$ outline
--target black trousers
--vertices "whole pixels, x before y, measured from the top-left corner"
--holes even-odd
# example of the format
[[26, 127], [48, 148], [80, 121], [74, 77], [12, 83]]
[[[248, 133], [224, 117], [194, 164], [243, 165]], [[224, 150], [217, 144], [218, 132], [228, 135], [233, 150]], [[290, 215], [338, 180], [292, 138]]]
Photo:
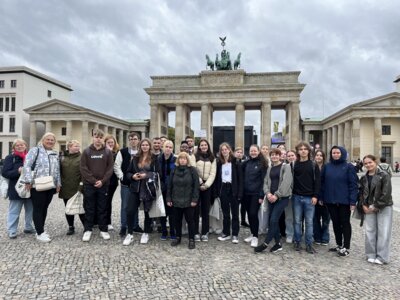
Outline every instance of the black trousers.
[[33, 212], [32, 216], [35, 228], [38, 235], [42, 234], [44, 231], [44, 227], [47, 215], [48, 207], [55, 193], [55, 188], [47, 191], [42, 191], [38, 192], [36, 189], [32, 188], [31, 191], [31, 197], [33, 208]]
[[[74, 215], [69, 215], [65, 214], [67, 222], [69, 226], [70, 227], [74, 227]], [[85, 214], [79, 214], [79, 217], [81, 221], [83, 226], [84, 226], [85, 222]], [[63, 199], [65, 205], [65, 207], [69, 199]]]
[[[127, 205], [126, 215], [127, 215], [128, 232], [129, 234], [133, 234], [134, 227], [133, 226], [133, 221], [131, 220], [134, 220], [138, 212], [140, 205], [140, 200], [139, 193], [135, 192], [132, 192]], [[145, 212], [144, 228], [144, 232], [146, 233], [150, 233], [151, 221], [148, 212]]]
[[211, 199], [212, 193], [211, 191], [212, 187], [210, 187], [210, 188], [204, 191], [200, 191], [199, 199], [198, 203], [195, 208], [194, 216], [195, 228], [195, 234], [199, 234], [199, 225], [200, 213], [201, 211], [202, 223], [202, 228], [201, 233], [202, 235], [206, 235], [209, 231], [209, 214], [211, 203]]
[[170, 206], [166, 205], [166, 197], [167, 191], [164, 191], [163, 193], [164, 205], [166, 213], [166, 217], [160, 217], [160, 221], [162, 229], [163, 234], [167, 234], [167, 228], [166, 226], [167, 216], [169, 220], [170, 230], [170, 235], [173, 236], [174, 236], [176, 231], [175, 228], [175, 223], [174, 219], [175, 215], [173, 209], [173, 207], [168, 207]]
[[114, 194], [118, 186], [118, 183], [117, 185], [113, 184], [112, 185], [110, 184], [108, 189], [107, 198], [107, 212], [106, 216], [107, 220], [107, 224], [112, 224], [111, 220], [112, 210], [112, 202]]
[[92, 231], [95, 219], [96, 219], [99, 226], [100, 231], [106, 232], [108, 231], [107, 216], [107, 198], [108, 186], [102, 186], [101, 188], [97, 188], [92, 185], [86, 184], [84, 186], [84, 198], [85, 220], [84, 226], [86, 231]]
[[[238, 236], [239, 232], [239, 204], [238, 199], [233, 197], [232, 190], [232, 185], [229, 183], [223, 183], [222, 186], [220, 196], [222, 212], [223, 212], [223, 235], [230, 235], [231, 229], [232, 225], [232, 236]], [[231, 213], [232, 215], [232, 221], [231, 218]]]
[[183, 215], [184, 215], [187, 222], [188, 226], [189, 239], [194, 239], [195, 231], [195, 225], [194, 216], [195, 208], [193, 207], [189, 207], [183, 208], [173, 207], [174, 218], [177, 238], [181, 238], [182, 234], [182, 221]]
[[334, 231], [336, 243], [338, 246], [342, 246], [347, 249], [350, 249], [350, 245], [352, 230], [350, 219], [351, 213], [350, 209], [350, 205], [336, 204], [326, 204], [328, 208], [329, 212], [331, 218]]
[[254, 237], [258, 237], [259, 224], [258, 213], [260, 205], [259, 200], [260, 197], [257, 195], [251, 195], [245, 194], [243, 198], [244, 202], [243, 204], [246, 206], [246, 209], [248, 216], [250, 227], [251, 233]]

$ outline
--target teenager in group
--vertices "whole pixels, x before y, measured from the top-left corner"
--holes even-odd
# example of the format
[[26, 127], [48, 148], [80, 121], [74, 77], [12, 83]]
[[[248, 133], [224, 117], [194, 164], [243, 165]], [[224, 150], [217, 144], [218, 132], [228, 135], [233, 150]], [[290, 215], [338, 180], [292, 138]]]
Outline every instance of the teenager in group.
[[[211, 150], [209, 143], [206, 139], [201, 139], [197, 150], [195, 155], [196, 159], [196, 168], [199, 176], [200, 182], [200, 189], [199, 204], [195, 210], [195, 240], [198, 241], [208, 242], [209, 222], [209, 212], [213, 195], [212, 190], [212, 186], [214, 182], [216, 174], [216, 160]], [[200, 210], [201, 212], [202, 220], [201, 236], [200, 238], [199, 226], [199, 222]]]
[[7, 228], [9, 239], [16, 239], [17, 234], [19, 219], [22, 208], [24, 206], [25, 214], [24, 233], [31, 234], [36, 232], [32, 225], [32, 214], [33, 210], [32, 201], [30, 198], [20, 198], [15, 189], [15, 186], [22, 172], [25, 159], [27, 152], [27, 145], [25, 141], [21, 139], [15, 139], [12, 145], [12, 153], [7, 156], [4, 160], [2, 171], [2, 176], [9, 180], [7, 194], [9, 201], [9, 207], [7, 217]]
[[[320, 200], [316, 206], [315, 205], [315, 210], [313, 222], [313, 233], [314, 243], [318, 245], [322, 245], [326, 246], [329, 244], [330, 236], [329, 231], [330, 217], [328, 209], [326, 205]], [[326, 158], [325, 153], [321, 149], [317, 149], [314, 153], [314, 161], [321, 171], [325, 164]]]
[[256, 247], [258, 244], [258, 236], [259, 226], [258, 211], [264, 197], [263, 187], [264, 179], [268, 165], [268, 164], [264, 157], [261, 153], [258, 145], [254, 144], [250, 146], [249, 153], [249, 159], [243, 163], [243, 195], [242, 204], [245, 205], [249, 220], [250, 225], [251, 235], [245, 239], [245, 242], [250, 243], [252, 247]]
[[[119, 151], [115, 159], [114, 168], [114, 172], [119, 179], [121, 188], [120, 190], [121, 196], [120, 194], [121, 201], [120, 218], [121, 222], [120, 235], [122, 237], [126, 235], [127, 227], [127, 218], [126, 214], [128, 202], [131, 201], [131, 194], [130, 187], [131, 179], [127, 177], [127, 170], [129, 166], [131, 159], [137, 154], [138, 150], [138, 145], [140, 141], [139, 135], [135, 132], [131, 132], [128, 136], [129, 146], [124, 148]], [[134, 232], [143, 233], [142, 229], [139, 225], [139, 215], [137, 210], [137, 212], [133, 219], [130, 220]]]
[[305, 142], [300, 142], [296, 147], [297, 159], [294, 165], [293, 172], [294, 176], [292, 196], [294, 216], [295, 221], [294, 228], [295, 250], [300, 252], [301, 248], [300, 244], [302, 237], [302, 231], [303, 215], [305, 222], [305, 237], [306, 251], [311, 254], [316, 253], [312, 245], [313, 239], [313, 221], [315, 206], [318, 200], [318, 196], [320, 189], [320, 171], [318, 167], [311, 159], [311, 148], [309, 144]]
[[[294, 221], [293, 206], [292, 197], [289, 197], [289, 202], [284, 211], [284, 215], [285, 219], [284, 221], [285, 225], [286, 243], [290, 244], [293, 243], [294, 231]], [[288, 150], [286, 153], [286, 157], [287, 161], [290, 166], [292, 173], [293, 173], [294, 162], [296, 161], [297, 157], [296, 152], [293, 150]]]
[[[231, 148], [228, 143], [222, 143], [219, 148], [219, 158], [217, 162], [217, 170], [215, 184], [215, 190], [220, 199], [223, 216], [223, 230], [222, 234], [217, 240], [224, 241], [232, 239], [232, 243], [238, 244], [239, 240], [238, 241], [239, 228], [239, 202], [242, 196], [243, 188], [241, 162], [235, 158]], [[231, 230], [231, 225], [232, 227], [232, 233]]]
[[162, 230], [161, 240], [167, 240], [168, 234], [166, 223], [168, 217], [169, 221], [170, 231], [170, 236], [171, 240], [176, 239], [175, 223], [173, 219], [174, 217], [173, 210], [170, 206], [166, 205], [167, 194], [168, 184], [172, 173], [175, 168], [176, 157], [173, 155], [174, 146], [173, 142], [169, 140], [164, 141], [163, 152], [159, 155], [160, 175], [160, 179], [162, 192], [165, 205], [166, 217], [162, 217], [160, 218]]
[[194, 154], [190, 154], [189, 151], [189, 149], [188, 142], [184, 140], [184, 141], [181, 142], [180, 148], [180, 152], [184, 152], [188, 153], [190, 162], [190, 165], [194, 167], [196, 166], [196, 158]]
[[[114, 230], [114, 227], [112, 225], [112, 202], [114, 194], [118, 186], [118, 180], [119, 182], [117, 175], [113, 172], [112, 177], [111, 175], [107, 196], [107, 218], [108, 230]], [[114, 136], [110, 135], [107, 135], [104, 140], [105, 142], [106, 147], [111, 151], [113, 155], [113, 159], [114, 163], [119, 150], [119, 146]]]
[[150, 139], [146, 138], [141, 140], [138, 152], [131, 161], [127, 171], [127, 176], [131, 181], [130, 187], [132, 196], [127, 207], [127, 215], [128, 233], [122, 245], [130, 245], [133, 241], [133, 232], [132, 219], [134, 219], [141, 203], [143, 203], [143, 207], [145, 216], [144, 225], [144, 232], [141, 237], [140, 244], [147, 244], [149, 239], [149, 235], [151, 228], [151, 220], [148, 213], [154, 200], [155, 200], [149, 191], [146, 184], [149, 178], [156, 180], [160, 170], [159, 167], [159, 163], [157, 157], [151, 153], [152, 145]]
[[189, 249], [195, 249], [195, 243], [194, 237], [195, 233], [195, 227], [194, 212], [198, 202], [199, 194], [199, 180], [197, 170], [190, 165], [189, 155], [185, 152], [180, 152], [176, 160], [176, 167], [172, 172], [169, 181], [167, 196], [167, 205], [173, 209], [174, 215], [174, 226], [176, 230], [176, 239], [172, 240], [171, 246], [176, 246], [181, 243], [182, 231], [181, 232], [183, 214], [188, 224], [189, 238]]
[[[67, 142], [67, 149], [64, 154], [61, 158], [60, 164], [61, 182], [61, 188], [59, 194], [59, 198], [63, 199], [65, 206], [69, 199], [76, 194], [79, 190], [83, 190], [83, 186], [81, 186], [81, 181], [80, 162], [81, 158], [80, 145], [79, 141], [75, 140]], [[66, 235], [71, 235], [75, 233], [74, 219], [74, 215], [66, 215], [67, 223], [69, 227]], [[80, 222], [81, 220], [83, 227], [85, 220], [85, 214], [79, 214]]]
[[335, 252], [340, 256], [348, 256], [349, 253], [352, 229], [350, 220], [351, 212], [355, 207], [357, 199], [358, 187], [358, 178], [354, 166], [346, 161], [347, 157], [347, 152], [343, 147], [337, 146], [333, 146], [330, 151], [330, 161], [323, 167], [321, 175], [321, 203], [327, 205], [332, 222], [337, 246], [329, 249], [330, 251]]
[[[259, 234], [266, 234], [268, 229], [269, 221], [269, 213], [268, 209], [261, 211], [262, 216], [259, 216]], [[269, 147], [268, 145], [262, 145], [260, 149], [261, 154], [265, 157], [263, 158], [268, 162], [268, 166], [270, 164]]]
[[89, 242], [91, 238], [94, 222], [97, 221], [100, 231], [100, 236], [105, 240], [109, 240], [110, 236], [108, 232], [107, 207], [107, 197], [109, 182], [113, 172], [113, 164], [114, 166], [113, 154], [104, 144], [104, 132], [98, 128], [93, 131], [93, 141], [91, 145], [83, 151], [83, 153], [81, 157], [80, 168], [82, 179], [84, 186], [84, 191], [85, 227], [82, 242]]
[[[59, 157], [58, 153], [54, 148], [56, 142], [56, 138], [54, 134], [50, 132], [46, 132], [43, 136], [37, 146], [30, 149], [26, 157], [24, 165], [24, 181], [26, 184], [26, 188], [31, 191], [31, 196], [33, 207], [33, 220], [35, 227], [37, 240], [43, 242], [50, 242], [51, 239], [48, 233], [44, 229], [48, 208], [54, 194], [60, 190], [61, 182], [59, 164]], [[46, 177], [48, 176], [52, 176], [54, 188], [47, 189], [39, 192], [36, 188], [35, 179]]]
[[271, 241], [275, 239], [275, 245], [270, 250], [270, 252], [276, 252], [282, 250], [282, 246], [280, 242], [281, 236], [279, 226], [279, 219], [285, 208], [288, 204], [292, 191], [292, 187], [293, 177], [290, 165], [281, 162], [281, 150], [275, 148], [270, 151], [270, 159], [271, 165], [268, 167], [266, 175], [264, 179], [264, 192], [268, 201], [269, 221], [269, 227], [265, 241], [254, 249], [255, 252], [260, 252], [266, 249]]
[[390, 256], [390, 248], [392, 229], [393, 207], [391, 179], [389, 175], [378, 167], [376, 156], [368, 155], [363, 158], [363, 163], [367, 171], [360, 179], [360, 186], [359, 201], [361, 202], [365, 216], [364, 222], [365, 226], [365, 252], [368, 262], [381, 265], [389, 262]]
[[188, 146], [188, 154], [191, 155], [195, 155], [196, 151], [196, 148], [194, 144], [195, 144], [194, 138], [191, 136], [186, 136], [185, 141], [187, 142]]
[[158, 157], [162, 152], [162, 148], [160, 147], [162, 147], [161, 143], [162, 145], [161, 139], [159, 137], [155, 137], [154, 139], [153, 137], [152, 143], [153, 147], [152, 148], [152, 154]]
[[[250, 226], [247, 222], [246, 219], [246, 208], [241, 202], [240, 205], [240, 210], [241, 222], [241, 226], [245, 227], [249, 227]], [[237, 160], [239, 160], [241, 163], [247, 160], [247, 158], [244, 154], [243, 148], [241, 147], [237, 147], [235, 148], [235, 152], [234, 154]]]

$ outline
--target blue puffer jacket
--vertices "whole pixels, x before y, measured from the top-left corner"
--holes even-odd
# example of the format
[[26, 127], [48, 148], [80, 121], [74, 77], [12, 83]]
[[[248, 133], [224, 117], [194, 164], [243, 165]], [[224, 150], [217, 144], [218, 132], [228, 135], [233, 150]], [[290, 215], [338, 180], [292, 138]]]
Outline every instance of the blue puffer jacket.
[[[358, 178], [354, 166], [351, 164], [346, 162], [347, 152], [343, 147], [333, 146], [330, 152], [330, 162], [323, 167], [321, 175], [321, 192], [320, 190], [321, 200], [326, 204], [334, 204], [355, 205], [357, 200], [358, 188]], [[341, 150], [341, 157], [337, 160], [332, 159], [332, 149], [336, 149], [334, 148]]]
[[15, 186], [20, 176], [18, 169], [23, 166], [23, 162], [22, 158], [13, 154], [10, 154], [5, 158], [3, 167], [2, 172], [2, 176], [5, 178], [9, 179], [9, 184], [8, 191], [7, 193], [10, 200], [26, 200], [21, 198], [20, 198], [18, 194], [15, 189]]

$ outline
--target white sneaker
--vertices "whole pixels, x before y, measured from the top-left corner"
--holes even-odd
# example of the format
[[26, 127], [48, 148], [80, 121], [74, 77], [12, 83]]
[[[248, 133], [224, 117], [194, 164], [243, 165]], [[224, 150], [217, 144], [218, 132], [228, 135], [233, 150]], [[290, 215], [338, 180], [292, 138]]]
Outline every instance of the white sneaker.
[[253, 237], [253, 235], [250, 235], [250, 236], [244, 239], [244, 240], [246, 243], [250, 243], [252, 241]]
[[51, 239], [50, 235], [46, 232], [44, 232], [41, 234], [47, 237], [47, 238]]
[[143, 233], [141, 237], [140, 243], [143, 244], [147, 244], [149, 240], [149, 235], [147, 233]]
[[194, 237], [195, 242], [200, 242], [201, 241], [199, 233], [198, 235], [197, 233]]
[[379, 265], [383, 265], [383, 263], [380, 259], [376, 258], [374, 261], [374, 263]]
[[89, 242], [91, 238], [92, 232], [93, 231], [85, 231], [83, 236], [82, 239], [83, 242]]
[[254, 248], [258, 246], [258, 238], [257, 237], [253, 237], [251, 241], [251, 247], [255, 247]]
[[232, 239], [232, 243], [237, 244], [239, 243], [239, 240], [237, 236], [233, 236]]
[[123, 243], [124, 246], [127, 246], [131, 244], [134, 240], [134, 239], [133, 235], [129, 234], [128, 234], [124, 240]]
[[110, 234], [107, 232], [100, 231], [100, 236], [105, 240], [109, 240], [110, 238]]
[[114, 228], [110, 223], [108, 226], [108, 231], [113, 231], [114, 229]]
[[373, 258], [368, 258], [367, 262], [368, 261], [370, 263], [375, 263], [375, 259]]
[[293, 238], [291, 237], [287, 237], [286, 239], [286, 243], [291, 244], [293, 243]]
[[51, 239], [43, 233], [39, 235], [36, 234], [36, 238], [38, 241], [47, 243], [51, 241]]
[[226, 241], [231, 239], [231, 236], [230, 235], [226, 236], [228, 235], [223, 235], [217, 238], [219, 239], [217, 240], [222, 241]]

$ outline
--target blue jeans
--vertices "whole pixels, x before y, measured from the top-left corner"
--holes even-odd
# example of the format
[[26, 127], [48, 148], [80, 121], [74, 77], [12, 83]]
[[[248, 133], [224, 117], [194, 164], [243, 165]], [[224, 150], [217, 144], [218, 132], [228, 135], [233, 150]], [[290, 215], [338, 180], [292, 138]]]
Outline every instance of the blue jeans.
[[303, 215], [305, 220], [305, 241], [306, 245], [311, 245], [313, 241], [313, 219], [314, 215], [315, 207], [312, 203], [311, 196], [306, 196], [294, 195], [292, 196], [294, 215], [294, 238], [296, 243], [300, 243], [302, 236], [302, 229], [301, 231]]
[[32, 201], [31, 199], [27, 199], [23, 200], [9, 200], [9, 208], [7, 218], [7, 226], [8, 234], [15, 235], [17, 232], [19, 220], [19, 218], [22, 208], [22, 206], [24, 206], [25, 212], [25, 225], [24, 229], [27, 230], [32, 230], [34, 229], [32, 225], [32, 214], [33, 210]]
[[289, 202], [289, 197], [284, 197], [273, 203], [268, 202], [269, 219], [269, 223], [268, 232], [265, 241], [266, 244], [268, 244], [273, 240], [271, 239], [275, 239], [275, 243], [279, 243], [281, 238], [280, 230], [279, 225], [279, 220], [282, 214]]
[[[128, 228], [127, 221], [127, 209], [129, 201], [133, 201], [131, 192], [129, 186], [123, 185], [121, 183], [121, 191], [120, 189], [121, 197], [121, 208], [120, 212], [121, 220], [121, 228], [125, 229]], [[137, 211], [134, 218], [133, 217], [132, 224], [133, 228], [135, 228], [139, 227], [139, 217], [138, 215], [139, 211]]]
[[322, 205], [317, 204], [315, 207], [315, 213], [313, 223], [313, 229], [314, 241], [320, 243], [329, 243], [330, 237], [329, 231], [330, 217], [328, 209], [325, 205], [320, 206]]

